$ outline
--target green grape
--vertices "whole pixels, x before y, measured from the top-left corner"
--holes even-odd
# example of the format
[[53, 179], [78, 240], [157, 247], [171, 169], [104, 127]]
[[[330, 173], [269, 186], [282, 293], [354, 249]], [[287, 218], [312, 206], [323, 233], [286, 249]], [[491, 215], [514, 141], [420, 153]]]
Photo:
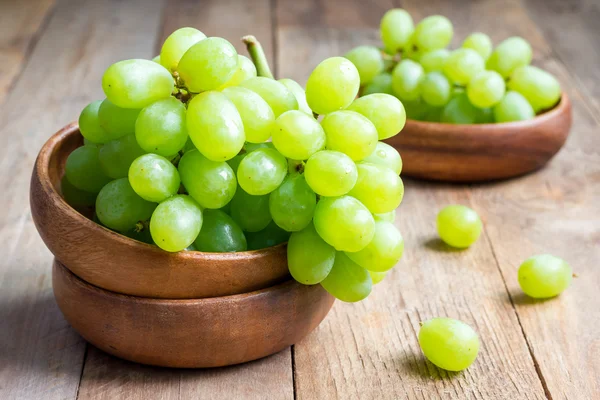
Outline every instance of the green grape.
[[561, 93], [561, 89], [559, 84], [555, 77], [549, 73], [533, 66], [526, 66], [515, 69], [510, 78], [508, 85], [508, 89], [518, 92], [524, 96], [536, 112], [552, 108], [560, 99]]
[[446, 60], [447, 60], [451, 53], [450, 50], [444, 48], [430, 51], [425, 53], [421, 56], [419, 61], [425, 72], [427, 73], [435, 71], [442, 71]]
[[245, 140], [252, 143], [260, 143], [266, 141], [270, 136], [275, 123], [275, 117], [271, 108], [265, 100], [256, 93], [249, 89], [237, 86], [227, 88], [222, 91], [235, 106], [240, 115], [243, 124], [245, 136]]
[[478, 114], [478, 109], [471, 104], [466, 94], [460, 94], [450, 100], [448, 104], [443, 109], [441, 117], [441, 121], [446, 123], [463, 124], [475, 124]]
[[269, 196], [265, 195], [261, 196], [253, 196], [245, 192], [242, 188], [238, 188], [231, 202], [230, 211], [232, 217], [244, 231], [251, 232], [256, 232], [264, 230], [272, 219], [269, 209]]
[[170, 72], [160, 65], [149, 60], [137, 59], [120, 61], [111, 65], [105, 72], [102, 79], [102, 86], [107, 98], [118, 107], [127, 108], [140, 109], [158, 100], [170, 97], [174, 87], [174, 82]]
[[[370, 120], [358, 112], [345, 110], [334, 112], [325, 116], [321, 123], [326, 135], [327, 149], [341, 152], [347, 155], [356, 162], [370, 155], [375, 149], [378, 138], [378, 133], [376, 128]], [[385, 123], [381, 120], [381, 124]]]
[[147, 152], [151, 152], [166, 157], [177, 153], [184, 147], [188, 139], [186, 123], [186, 108], [181, 102], [174, 98], [170, 98], [158, 101], [144, 108], [140, 113], [135, 124], [135, 136], [140, 146]]
[[479, 349], [479, 341], [477, 333], [468, 325], [458, 320], [447, 318], [434, 318], [422, 323], [418, 336], [419, 344], [426, 358], [435, 365], [440, 368], [450, 371], [460, 371], [469, 367], [476, 359]]
[[360, 77], [360, 84], [362, 86], [371, 82], [373, 78], [382, 72], [384, 68], [384, 64], [380, 49], [373, 46], [367, 46], [363, 45], [355, 48], [346, 53], [344, 57], [351, 61], [357, 69]]
[[103, 171], [99, 159], [99, 153], [100, 149], [97, 146], [90, 145], [77, 148], [68, 156], [65, 167], [65, 174], [70, 183], [78, 189], [93, 193], [98, 193], [111, 179]]
[[377, 130], [379, 140], [383, 140], [394, 136], [402, 130], [406, 121], [406, 115], [404, 107], [400, 101], [392, 95], [380, 93], [363, 96], [355, 100], [347, 109], [348, 110], [357, 112], [361, 114], [371, 121]]
[[387, 271], [383, 272], [380, 272], [368, 271], [370, 276], [371, 276], [373, 286], [374, 285], [380, 283], [385, 277], [387, 275]]
[[531, 257], [524, 261], [519, 268], [518, 275], [519, 284], [522, 290], [529, 296], [535, 298], [548, 298], [556, 296], [563, 292], [570, 284], [572, 279], [572, 268], [562, 259], [549, 254], [543, 254]]
[[244, 144], [244, 149], [249, 153], [256, 150], [261, 149], [275, 149], [275, 147], [272, 142], [254, 143], [250, 143], [248, 142]]
[[226, 161], [212, 161], [203, 156], [198, 150], [191, 150], [184, 154], [179, 163], [178, 168], [181, 180], [189, 195], [199, 204], [204, 208], [213, 209], [217, 209], [222, 207], [229, 203], [235, 194], [237, 187], [237, 183], [235, 173]]
[[485, 70], [485, 62], [481, 56], [474, 50], [466, 48], [462, 48], [453, 51], [444, 63], [443, 72], [453, 84], [466, 86], [472, 78], [481, 72]]
[[531, 61], [532, 57], [532, 49], [529, 43], [521, 37], [510, 37], [499, 44], [493, 52], [487, 62], [487, 69], [497, 71], [504, 78], [508, 78], [516, 68], [528, 65]]
[[282, 182], [287, 174], [288, 168], [287, 159], [276, 150], [267, 148], [261, 148], [253, 151], [243, 158], [239, 165], [237, 172], [238, 183], [243, 190], [252, 195], [265, 195], [276, 189]]
[[135, 132], [135, 128], [136, 120], [141, 110], [137, 109], [125, 108], [118, 107], [109, 100], [105, 99], [100, 106], [98, 112], [98, 120], [101, 126], [109, 135], [114, 140]]
[[357, 252], [347, 252], [346, 255], [357, 264], [366, 269], [378, 272], [383, 272], [387, 271], [396, 265], [403, 255], [404, 247], [404, 241], [402, 236], [396, 227], [391, 222], [379, 221], [375, 221], [375, 235], [369, 244], [364, 248]]
[[422, 118], [422, 121], [429, 122], [440, 122], [441, 120], [444, 107], [438, 107], [428, 106]]
[[176, 69], [182, 57], [187, 51], [191, 47], [198, 42], [206, 38], [206, 35], [197, 29], [189, 27], [183, 27], [175, 31], [168, 36], [163, 45], [160, 52], [160, 63], [167, 69], [173, 73]]
[[357, 164], [358, 180], [349, 194], [360, 201], [373, 213], [383, 213], [391, 211], [397, 208], [401, 202], [404, 194], [404, 186], [402, 181], [396, 172], [386, 167], [376, 164], [364, 163]]
[[94, 143], [105, 143], [112, 140], [112, 136], [102, 128], [99, 121], [98, 114], [99, 109], [103, 101], [102, 100], [98, 100], [87, 105], [82, 111], [79, 117], [79, 129], [84, 139]]
[[257, 250], [275, 246], [288, 240], [290, 236], [290, 233], [282, 229], [272, 221], [267, 226], [267, 227], [257, 232], [249, 232], [246, 234], [248, 243], [248, 250]]
[[305, 177], [301, 174], [296, 173], [288, 175], [281, 185], [270, 194], [269, 201], [269, 209], [273, 220], [278, 226], [287, 231], [294, 232], [302, 230], [311, 222], [317, 202], [316, 195], [306, 182]]
[[130, 184], [136, 193], [145, 200], [153, 202], [161, 202], [177, 193], [180, 185], [180, 177], [178, 171], [169, 160], [161, 156], [150, 153], [141, 156], [134, 160], [129, 169], [128, 176]]
[[160, 58], [160, 54], [158, 55], [154, 57], [153, 57], [151, 61], [152, 61], [158, 64], [161, 64]]
[[184, 53], [179, 62], [177, 69], [179, 75], [188, 89], [193, 92], [201, 92], [218, 88], [230, 80], [238, 68], [239, 64], [238, 56], [236, 51], [232, 44], [223, 38], [215, 37], [209, 37], [198, 42], [193, 45]]
[[195, 146], [189, 136], [188, 136], [185, 144], [182, 150], [183, 152], [184, 153], [185, 153], [192, 150], [197, 150]]
[[507, 122], [527, 120], [531, 119], [535, 117], [535, 113], [532, 107], [524, 96], [517, 92], [509, 90], [501, 101], [493, 108], [494, 118], [496, 122]]
[[220, 86], [217, 90], [222, 90], [229, 87], [237, 86], [242, 82], [249, 79], [253, 78], [257, 76], [257, 72], [256, 68], [254, 64], [251, 60], [244, 56], [238, 54], [238, 67], [235, 72], [229, 80], [224, 84]]
[[65, 175], [61, 180], [61, 192], [65, 201], [71, 206], [75, 208], [82, 207], [90, 207], [94, 205], [96, 201], [97, 194], [89, 192], [84, 191], [77, 188], [70, 183]]
[[193, 243], [201, 230], [203, 222], [203, 214], [201, 208], [190, 196], [184, 195], [176, 195], [164, 201], [158, 205], [152, 214], [150, 222], [150, 230], [153, 240], [157, 246], [166, 251], [171, 252], [177, 252], [185, 249]]
[[419, 99], [420, 93], [419, 85], [424, 76], [424, 71], [422, 66], [413, 60], [405, 59], [397, 64], [392, 73], [392, 88], [395, 95], [402, 101], [413, 101]]
[[456, 248], [466, 248], [472, 245], [480, 236], [482, 229], [482, 223], [480, 218], [476, 212], [468, 207], [461, 205], [450, 205], [443, 208], [437, 215], [437, 228], [440, 238], [447, 244]]
[[435, 50], [436, 49], [445, 48], [450, 42], [453, 36], [453, 26], [449, 19], [443, 16], [438, 15], [434, 15], [425, 18], [416, 25], [412, 39], [414, 46], [421, 51]]
[[342, 196], [340, 197], [324, 197], [319, 200], [313, 217], [315, 228], [321, 237], [329, 244], [339, 251], [354, 252], [359, 251], [366, 247], [373, 238], [375, 231], [375, 223], [373, 217], [367, 208], [360, 201], [353, 197], [349, 196]]
[[488, 108], [493, 106], [500, 102], [504, 96], [506, 88], [505, 82], [501, 75], [494, 71], [482, 71], [469, 81], [466, 92], [469, 100], [474, 106], [481, 108]]
[[239, 85], [255, 92], [263, 98], [271, 108], [276, 118], [284, 112], [291, 110], [297, 110], [299, 106], [295, 96], [286, 86], [279, 82], [269, 78], [263, 77], [255, 77], [244, 81]]
[[391, 222], [391, 223], [395, 222], [396, 212], [396, 210], [392, 210], [392, 211], [385, 213], [373, 214], [374, 218], [376, 222], [379, 221]]
[[425, 115], [429, 108], [430, 107], [420, 98], [414, 101], [402, 101], [408, 119], [417, 120], [421, 120]]
[[306, 181], [313, 191], [322, 196], [340, 196], [348, 193], [354, 186], [357, 180], [358, 175], [356, 165], [348, 156], [341, 152], [324, 150], [316, 153], [308, 159], [304, 168], [304, 174]]
[[305, 160], [318, 151], [322, 150], [325, 146], [326, 140], [325, 132], [319, 122], [312, 117], [298, 110], [290, 110], [280, 115], [277, 119], [272, 129], [272, 142], [276, 149], [285, 157], [296, 160]]
[[427, 74], [424, 77], [421, 81], [419, 86], [420, 94], [425, 103], [435, 107], [441, 107], [448, 103], [451, 97], [451, 85], [447, 78], [440, 72], [435, 71]]
[[386, 12], [380, 22], [380, 36], [386, 50], [389, 54], [394, 54], [405, 48], [409, 42], [414, 30], [414, 26], [412, 18], [409, 13], [402, 9], [396, 8]]
[[292, 233], [289, 239], [287, 250], [288, 265], [290, 273], [295, 280], [306, 285], [312, 285], [320, 283], [330, 272], [334, 263], [336, 252], [334, 248], [328, 244], [319, 236], [312, 223], [309, 223], [302, 231]]
[[202, 227], [194, 242], [194, 246], [197, 251], [210, 252], [237, 252], [247, 250], [247, 241], [242, 230], [232, 218], [224, 212], [220, 210], [207, 209], [203, 211], [203, 218]]
[[391, 146], [383, 142], [378, 142], [375, 149], [372, 154], [363, 159], [360, 163], [368, 163], [377, 164], [390, 169], [399, 175], [400, 175], [402, 168], [402, 160], [397, 150]]
[[123, 232], [121, 232], [122, 235], [134, 240], [144, 243], [154, 245], [154, 242], [150, 233], [150, 230], [146, 228], [139, 230], [136, 226], [136, 228]]
[[321, 62], [312, 72], [308, 79], [306, 86], [306, 96], [308, 104], [312, 110], [318, 114], [328, 114], [332, 112], [346, 108], [355, 98], [358, 92], [360, 85], [360, 77], [357, 69], [352, 62], [345, 58], [341, 57], [331, 57]]
[[385, 72], [380, 74], [373, 78], [373, 80], [364, 87], [361, 94], [363, 96], [376, 93], [383, 93], [393, 95], [392, 82], [392, 74]]
[[121, 232], [125, 232], [133, 229], [138, 222], [148, 220], [156, 207], [156, 204], [146, 201], [136, 194], [129, 182], [127, 178], [120, 178], [105, 185], [100, 192], [96, 200], [96, 214], [101, 223], [108, 228]]
[[99, 150], [99, 161], [103, 171], [109, 177], [114, 179], [127, 177], [130, 166], [134, 160], [144, 154], [146, 153], [138, 144], [134, 135], [131, 134], [107, 143]]
[[483, 33], [476, 32], [469, 35], [463, 42], [461, 48], [469, 48], [475, 50], [486, 62], [492, 53], [493, 45], [491, 40], [489, 36]]
[[492, 108], [485, 108], [481, 109], [478, 109], [477, 117], [476, 118], [475, 123], [478, 124], [484, 124], [493, 123], [495, 122]]
[[298, 109], [303, 112], [312, 117], [313, 113], [307, 103], [305, 90], [295, 81], [291, 79], [284, 78], [277, 80], [286, 87], [295, 97], [297, 101], [298, 105]]
[[240, 115], [233, 102], [228, 99], [226, 95], [220, 92], [208, 91], [195, 96], [189, 103], [186, 116], [188, 133], [196, 148], [207, 158], [214, 161], [225, 161], [234, 157], [243, 147], [245, 139], [243, 123]]
[[84, 136], [83, 140], [83, 144], [86, 145], [94, 146], [99, 148], [99, 149], [103, 147], [103, 144], [99, 143], [96, 143], [92, 142], [86, 138]]
[[325, 290], [338, 299], [345, 302], [356, 302], [365, 299], [370, 293], [372, 289], [372, 280], [368, 271], [361, 267], [350, 259], [342, 252], [337, 252], [333, 266], [327, 277], [320, 283]]

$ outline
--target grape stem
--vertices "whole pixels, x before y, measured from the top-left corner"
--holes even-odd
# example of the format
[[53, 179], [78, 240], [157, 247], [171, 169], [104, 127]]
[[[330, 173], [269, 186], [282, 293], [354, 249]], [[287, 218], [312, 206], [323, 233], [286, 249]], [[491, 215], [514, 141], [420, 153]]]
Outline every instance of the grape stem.
[[262, 47], [259, 41], [252, 35], [248, 35], [243, 37], [242, 36], [242, 41], [246, 46], [252, 60], [257, 70], [257, 75], [263, 77], [274, 79], [274, 77], [270, 69], [266, 56]]

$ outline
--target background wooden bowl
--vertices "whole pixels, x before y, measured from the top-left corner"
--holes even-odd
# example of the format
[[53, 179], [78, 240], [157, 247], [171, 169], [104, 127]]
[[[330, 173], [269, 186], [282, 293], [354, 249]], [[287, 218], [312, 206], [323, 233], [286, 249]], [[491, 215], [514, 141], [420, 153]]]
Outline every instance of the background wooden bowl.
[[400, 152], [403, 162], [402, 176], [433, 180], [456, 182], [473, 182], [503, 179], [518, 176], [541, 168], [557, 153], [566, 141], [572, 122], [570, 99], [563, 93], [560, 103], [553, 109], [536, 117], [532, 120], [506, 123], [463, 125], [408, 120], [401, 133], [385, 141]]
[[265, 288], [289, 279], [285, 244], [260, 250], [235, 253], [214, 253], [190, 252], [168, 253], [154, 246], [139, 242], [110, 231], [80, 214], [64, 201], [60, 193], [60, 182], [67, 156], [83, 143], [77, 124], [73, 123], [63, 128], [48, 140], [39, 153], [32, 176], [30, 190], [30, 201], [33, 219], [42, 238], [56, 258], [78, 276], [94, 285], [114, 292], [144, 297], [178, 299], [215, 297], [243, 293]]
[[102, 350], [121, 358], [145, 364], [170, 367], [189, 368], [218, 367], [246, 362], [273, 354], [299, 341], [319, 325], [332, 307], [334, 300], [320, 285], [306, 286], [291, 280], [269, 288], [245, 294], [203, 299], [180, 300], [149, 299], [123, 295], [100, 289], [81, 280], [55, 260], [53, 267], [53, 286], [56, 300], [67, 321], [88, 341]]

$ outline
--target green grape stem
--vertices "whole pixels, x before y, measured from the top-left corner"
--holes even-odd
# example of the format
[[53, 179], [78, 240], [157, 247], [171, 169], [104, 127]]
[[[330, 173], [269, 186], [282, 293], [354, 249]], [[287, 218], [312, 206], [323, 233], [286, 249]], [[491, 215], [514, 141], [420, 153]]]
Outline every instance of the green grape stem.
[[246, 45], [248, 53], [249, 53], [253, 62], [256, 67], [258, 76], [274, 79], [274, 77], [269, 66], [266, 56], [262, 47], [259, 41], [252, 35], [249, 35], [242, 37], [242, 42]]

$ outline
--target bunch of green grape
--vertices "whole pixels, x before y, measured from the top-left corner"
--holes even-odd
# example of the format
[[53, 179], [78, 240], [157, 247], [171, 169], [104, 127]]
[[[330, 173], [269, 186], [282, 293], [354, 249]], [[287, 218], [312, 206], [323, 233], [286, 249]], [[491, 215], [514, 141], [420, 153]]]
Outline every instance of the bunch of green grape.
[[530, 64], [532, 57], [532, 49], [529, 43], [521, 37], [510, 37], [494, 48], [491, 40], [486, 34], [478, 32], [470, 34], [458, 49], [451, 50], [447, 48], [453, 37], [453, 27], [451, 21], [440, 15], [426, 17], [415, 26], [411, 17], [404, 9], [391, 9], [383, 16], [380, 26], [380, 32], [383, 45], [381, 49], [371, 46], [358, 46], [344, 56], [352, 61], [359, 71], [361, 82], [361, 96], [376, 93], [387, 93], [395, 96], [403, 102], [408, 119], [458, 124], [494, 123], [527, 120], [553, 107], [559, 102], [561, 95], [560, 85], [553, 75]]

